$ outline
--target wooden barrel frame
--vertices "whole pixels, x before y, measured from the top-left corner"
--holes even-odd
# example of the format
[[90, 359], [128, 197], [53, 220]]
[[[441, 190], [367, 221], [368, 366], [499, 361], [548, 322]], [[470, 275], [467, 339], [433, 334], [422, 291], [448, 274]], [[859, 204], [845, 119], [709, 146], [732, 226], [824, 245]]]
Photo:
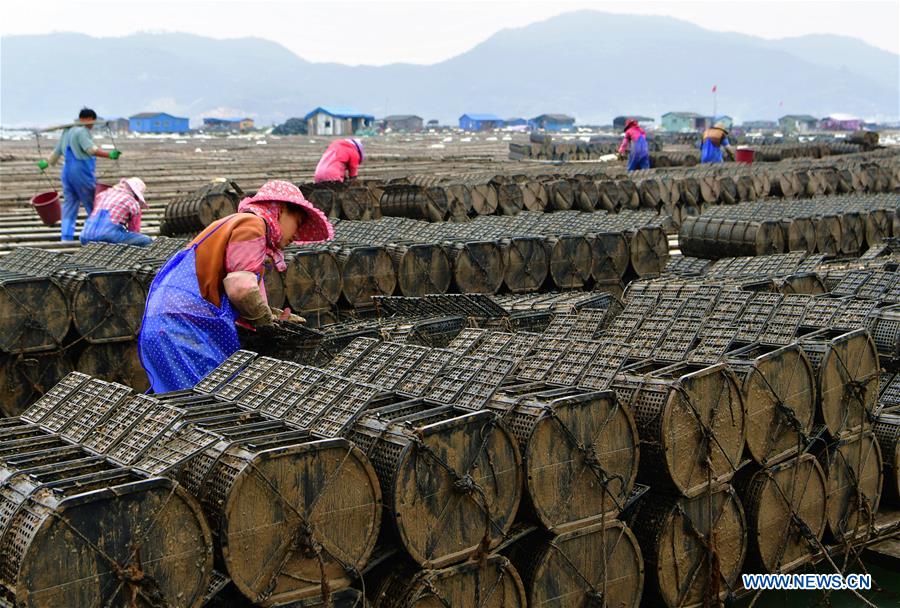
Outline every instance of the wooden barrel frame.
[[559, 536], [534, 533], [513, 544], [507, 552], [524, 582], [529, 608], [577, 608], [594, 603], [598, 605], [625, 608], [639, 608], [644, 580], [643, 561], [637, 539], [625, 523], [617, 520], [610, 521], [584, 527]]
[[736, 485], [746, 514], [748, 533], [748, 551], [744, 571], [776, 573], [789, 572], [810, 561], [818, 554], [826, 523], [826, 482], [824, 472], [813, 454], [805, 453], [773, 466], [743, 475]]
[[485, 410], [463, 413], [451, 407], [433, 407], [418, 401], [376, 408], [356, 423], [348, 437], [368, 453], [378, 474], [384, 498], [385, 518], [395, 539], [419, 565], [430, 568], [438, 568], [464, 560], [478, 551], [497, 546], [511, 526], [521, 498], [522, 486], [521, 458], [516, 441], [506, 429], [496, 424], [494, 414]]

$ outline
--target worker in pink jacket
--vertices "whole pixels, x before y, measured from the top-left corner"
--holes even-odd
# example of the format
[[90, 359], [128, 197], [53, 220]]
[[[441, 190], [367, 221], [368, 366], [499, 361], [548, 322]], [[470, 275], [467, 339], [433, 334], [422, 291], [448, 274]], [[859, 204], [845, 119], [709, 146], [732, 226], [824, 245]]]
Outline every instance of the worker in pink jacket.
[[650, 164], [649, 149], [645, 132], [634, 119], [628, 119], [625, 124], [623, 140], [618, 150], [619, 156], [624, 157], [625, 152], [629, 151], [627, 170], [631, 171], [650, 168]]
[[364, 162], [364, 148], [362, 142], [354, 137], [335, 141], [330, 144], [318, 163], [315, 173], [315, 182], [343, 182], [347, 177], [352, 180], [357, 177], [359, 165]]

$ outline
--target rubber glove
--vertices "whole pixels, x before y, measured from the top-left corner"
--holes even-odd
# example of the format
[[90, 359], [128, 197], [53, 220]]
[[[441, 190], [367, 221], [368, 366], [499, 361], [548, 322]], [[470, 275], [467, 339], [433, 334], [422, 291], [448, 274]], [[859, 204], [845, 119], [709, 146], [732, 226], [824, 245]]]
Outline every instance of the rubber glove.
[[271, 310], [275, 317], [279, 320], [284, 320], [296, 323], [306, 324], [306, 319], [298, 315], [292, 313], [290, 308], [286, 308], [283, 310], [273, 307]]
[[40, 160], [39, 160], [37, 164], [38, 168], [42, 171], [45, 171], [49, 166], [48, 160], [42, 159]]
[[114, 149], [109, 154], [109, 158], [113, 160], [117, 160], [121, 155], [121, 151]]

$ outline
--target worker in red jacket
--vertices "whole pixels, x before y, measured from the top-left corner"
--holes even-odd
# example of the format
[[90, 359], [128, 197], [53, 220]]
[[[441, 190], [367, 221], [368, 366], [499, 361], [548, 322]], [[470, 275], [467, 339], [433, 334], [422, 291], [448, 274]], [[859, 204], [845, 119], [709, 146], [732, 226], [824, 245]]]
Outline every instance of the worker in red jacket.
[[335, 141], [330, 144], [317, 165], [315, 173], [315, 182], [344, 182], [348, 177], [351, 181], [357, 177], [359, 165], [364, 162], [364, 148], [362, 142], [354, 137]]
[[629, 152], [628, 159], [627, 170], [631, 171], [650, 168], [650, 163], [649, 150], [646, 138], [646, 134], [635, 119], [628, 119], [625, 124], [623, 140], [618, 150], [619, 157], [624, 158], [626, 151]]

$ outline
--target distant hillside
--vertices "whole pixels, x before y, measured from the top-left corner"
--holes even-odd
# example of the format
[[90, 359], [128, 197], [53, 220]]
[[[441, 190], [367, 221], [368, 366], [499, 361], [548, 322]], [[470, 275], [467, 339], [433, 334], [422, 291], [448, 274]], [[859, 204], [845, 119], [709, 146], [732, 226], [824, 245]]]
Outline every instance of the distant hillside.
[[193, 117], [211, 114], [250, 115], [263, 125], [301, 115], [317, 105], [351, 105], [376, 115], [410, 112], [452, 123], [463, 112], [490, 112], [505, 116], [558, 112], [573, 114], [581, 123], [609, 122], [614, 115], [628, 113], [658, 116], [669, 110], [712, 111], [711, 86], [718, 84], [718, 110], [740, 119], [773, 118], [786, 113], [852, 113], [868, 118], [900, 118], [900, 57], [851, 38], [824, 35], [769, 41], [749, 36], [710, 31], [676, 19], [579, 11], [521, 28], [503, 30], [464, 54], [434, 65], [349, 66], [307, 62], [276, 43], [256, 38], [217, 40], [185, 34], [140, 34], [117, 38], [94, 38], [77, 34], [3, 37], [0, 45], [0, 123], [6, 126], [37, 125], [67, 120], [83, 105], [90, 105], [107, 118], [149, 110], [161, 110]]

